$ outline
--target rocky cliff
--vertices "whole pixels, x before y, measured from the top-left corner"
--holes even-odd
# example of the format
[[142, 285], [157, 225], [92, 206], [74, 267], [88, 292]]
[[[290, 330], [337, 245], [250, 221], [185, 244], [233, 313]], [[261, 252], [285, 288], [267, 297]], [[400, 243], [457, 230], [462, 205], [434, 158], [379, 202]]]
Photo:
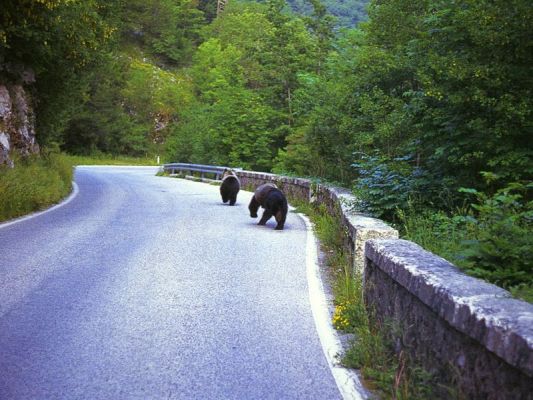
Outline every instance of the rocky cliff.
[[11, 167], [14, 165], [13, 156], [17, 154], [25, 156], [39, 152], [39, 147], [35, 138], [35, 121], [31, 95], [25, 87], [34, 82], [33, 74], [28, 71], [24, 71], [21, 75], [20, 82], [15, 83], [0, 79], [0, 165], [7, 165]]

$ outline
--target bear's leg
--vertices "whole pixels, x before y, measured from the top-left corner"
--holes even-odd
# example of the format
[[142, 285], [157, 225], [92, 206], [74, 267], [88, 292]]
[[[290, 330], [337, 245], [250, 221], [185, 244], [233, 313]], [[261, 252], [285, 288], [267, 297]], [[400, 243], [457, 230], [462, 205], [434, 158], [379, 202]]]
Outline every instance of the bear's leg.
[[230, 201], [229, 205], [232, 206], [234, 206], [236, 202], [237, 195], [236, 194], [231, 196], [230, 195], [229, 201]]
[[249, 205], [250, 216], [255, 219], [258, 215], [257, 214], [257, 212], [260, 206], [259, 202], [255, 199], [255, 196], [253, 196]]
[[226, 203], [228, 201], [228, 197], [226, 195], [222, 195], [222, 199], [223, 203]]
[[277, 227], [276, 225], [275, 230], [283, 230], [286, 217], [282, 211], [278, 211], [275, 215], [275, 218], [277, 222]]
[[271, 218], [273, 214], [268, 210], [264, 209], [266, 210], [264, 211], [262, 217], [259, 222], [258, 225], [265, 225], [267, 221]]

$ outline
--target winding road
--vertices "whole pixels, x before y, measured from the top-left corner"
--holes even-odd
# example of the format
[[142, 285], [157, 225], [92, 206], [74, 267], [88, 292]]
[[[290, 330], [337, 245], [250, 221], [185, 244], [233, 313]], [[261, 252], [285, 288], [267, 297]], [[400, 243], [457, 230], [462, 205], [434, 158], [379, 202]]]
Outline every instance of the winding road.
[[234, 207], [222, 204], [217, 186], [176, 179], [155, 176], [156, 167], [77, 167], [75, 178], [79, 192], [69, 203], [43, 214], [0, 228], [0, 399], [337, 399], [342, 397], [323, 351], [312, 314], [306, 270], [306, 224], [297, 214], [289, 213], [285, 230], [275, 232], [273, 219], [264, 227], [256, 226], [257, 220], [249, 217], [247, 207], [252, 193], [241, 191]]

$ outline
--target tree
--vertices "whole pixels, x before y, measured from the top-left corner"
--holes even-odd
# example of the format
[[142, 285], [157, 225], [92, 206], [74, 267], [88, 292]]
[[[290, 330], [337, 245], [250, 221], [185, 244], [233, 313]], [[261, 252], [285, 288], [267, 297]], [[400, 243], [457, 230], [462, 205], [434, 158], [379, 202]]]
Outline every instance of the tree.
[[500, 176], [502, 185], [521, 179], [530, 179], [533, 175], [532, 150], [530, 142], [533, 100], [531, 90], [533, 83], [531, 68], [533, 64], [533, 8], [528, 1], [518, 0], [508, 1], [476, 1], [464, 0], [453, 4], [437, 3], [432, 15], [424, 21], [425, 36], [412, 46], [414, 61], [422, 88], [420, 103], [424, 116], [421, 120], [424, 127], [421, 142], [430, 168], [443, 170], [445, 174], [456, 177], [459, 185], [484, 189], [479, 173], [483, 171], [491, 171]]
[[120, 31], [123, 39], [126, 43], [130, 42], [140, 45], [142, 49], [146, 51], [161, 62], [173, 66], [183, 66], [188, 65], [196, 47], [200, 42], [200, 30], [205, 23], [203, 13], [198, 7], [198, 2], [194, 0], [134, 0], [121, 3], [121, 10]]
[[2, 3], [0, 35], [0, 74], [12, 80], [17, 78], [11, 72], [29, 68], [35, 72], [36, 112], [37, 139], [40, 143], [61, 142], [61, 136], [71, 116], [78, 112], [87, 90], [87, 83], [83, 75], [100, 62], [102, 52], [106, 47], [112, 34], [112, 29], [99, 14], [106, 9], [99, 0], [84, 1], [78, 0], [17, 1], [7, 0]]

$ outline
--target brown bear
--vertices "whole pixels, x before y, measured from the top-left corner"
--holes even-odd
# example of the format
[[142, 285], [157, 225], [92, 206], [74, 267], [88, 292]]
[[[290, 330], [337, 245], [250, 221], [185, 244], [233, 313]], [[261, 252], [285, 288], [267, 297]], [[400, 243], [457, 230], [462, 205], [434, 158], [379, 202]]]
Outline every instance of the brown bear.
[[223, 203], [229, 202], [230, 207], [231, 206], [235, 205], [238, 193], [240, 189], [240, 183], [239, 179], [233, 170], [229, 169], [225, 169], [222, 176], [222, 182], [220, 187], [220, 191]]
[[277, 186], [271, 183], [267, 183], [262, 185], [261, 185], [256, 189], [249, 205], [250, 216], [254, 218], [258, 217], [257, 212], [260, 206], [264, 208], [264, 211], [262, 217], [257, 225], [265, 225], [268, 220], [273, 216], [275, 217], [277, 223], [276, 230], [283, 230], [288, 210], [288, 206], [287, 201], [284, 195], [277, 187]]

